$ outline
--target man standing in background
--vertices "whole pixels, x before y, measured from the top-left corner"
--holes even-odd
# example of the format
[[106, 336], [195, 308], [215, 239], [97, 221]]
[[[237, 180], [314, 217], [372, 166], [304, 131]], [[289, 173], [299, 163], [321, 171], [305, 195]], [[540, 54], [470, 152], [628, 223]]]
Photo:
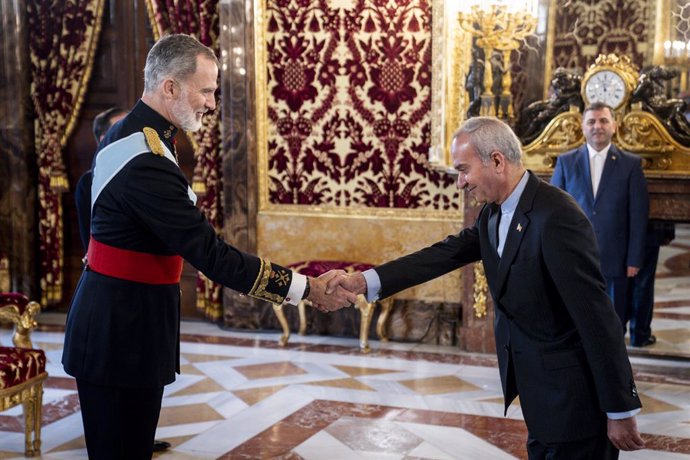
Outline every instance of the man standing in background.
[[[78, 180], [75, 190], [75, 195], [76, 207], [80, 236], [85, 254], [88, 246], [91, 216], [91, 188], [93, 175], [93, 171], [90, 167]], [[118, 107], [112, 107], [96, 115], [93, 121], [92, 127], [97, 146], [111, 127], [118, 121], [127, 115], [126, 111]]]
[[628, 298], [628, 279], [637, 275], [643, 262], [645, 246], [645, 235], [648, 218], [649, 202], [647, 187], [641, 164], [641, 158], [618, 149], [612, 142], [617, 126], [613, 110], [607, 104], [593, 103], [583, 111], [582, 129], [586, 140], [585, 145], [558, 157], [551, 183], [572, 195], [592, 223], [601, 256], [601, 269], [606, 281], [607, 293], [611, 298], [624, 330], [630, 315]]
[[656, 336], [652, 334], [651, 324], [653, 314], [654, 300], [655, 278], [660, 246], [669, 244], [675, 237], [675, 223], [657, 220], [650, 220], [647, 227], [644, 259], [638, 275], [631, 280], [629, 292], [630, 312], [630, 345], [634, 347], [643, 347], [652, 345], [656, 343]]

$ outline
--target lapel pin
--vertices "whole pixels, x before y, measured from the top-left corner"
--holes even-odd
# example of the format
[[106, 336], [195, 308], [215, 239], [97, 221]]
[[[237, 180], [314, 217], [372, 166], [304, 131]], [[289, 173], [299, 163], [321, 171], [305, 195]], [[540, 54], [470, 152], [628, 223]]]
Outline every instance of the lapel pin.
[[611, 158], [613, 159], [611, 160], [615, 160], [618, 158], [614, 155], [613, 154]]
[[516, 228], [518, 232], [521, 232], [522, 231], [522, 227], [520, 223], [519, 222]]

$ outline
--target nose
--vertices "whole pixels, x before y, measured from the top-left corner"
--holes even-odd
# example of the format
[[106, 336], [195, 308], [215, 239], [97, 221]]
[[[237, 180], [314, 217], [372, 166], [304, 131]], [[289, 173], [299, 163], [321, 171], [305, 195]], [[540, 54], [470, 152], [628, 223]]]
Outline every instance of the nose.
[[216, 106], [216, 101], [214, 92], [206, 96], [205, 106], [208, 110], [212, 111], [214, 110]]
[[464, 189], [467, 185], [466, 176], [462, 173], [458, 173], [458, 175], [456, 183], [457, 188], [460, 190]]

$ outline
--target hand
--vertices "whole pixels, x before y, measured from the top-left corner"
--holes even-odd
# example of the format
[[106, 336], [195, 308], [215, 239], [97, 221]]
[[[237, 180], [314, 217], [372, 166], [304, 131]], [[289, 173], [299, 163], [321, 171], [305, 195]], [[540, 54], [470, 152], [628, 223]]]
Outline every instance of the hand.
[[367, 289], [366, 281], [361, 272], [355, 272], [351, 274], [347, 274], [343, 272], [334, 276], [329, 279], [326, 292], [329, 293], [339, 287], [341, 287], [356, 294], [366, 295]]
[[639, 267], [629, 266], [627, 268], [627, 277], [635, 277], [639, 272]]
[[327, 282], [337, 276], [341, 276], [346, 273], [341, 270], [333, 270], [319, 276], [319, 278], [309, 278], [310, 288], [310, 292], [307, 298], [311, 302], [314, 307], [323, 312], [331, 312], [347, 306], [353, 306], [356, 300], [357, 295], [339, 286], [335, 289], [327, 290]]
[[608, 419], [607, 428], [608, 437], [614, 446], [620, 450], [629, 451], [643, 449], [645, 445], [638, 430], [635, 416], [618, 420]]

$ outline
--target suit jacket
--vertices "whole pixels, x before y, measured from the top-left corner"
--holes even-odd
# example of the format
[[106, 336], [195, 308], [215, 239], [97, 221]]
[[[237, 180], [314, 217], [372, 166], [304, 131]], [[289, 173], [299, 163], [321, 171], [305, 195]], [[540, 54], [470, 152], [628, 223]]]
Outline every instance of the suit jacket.
[[84, 248], [85, 253], [87, 249], [90, 236], [91, 204], [92, 169], [88, 169], [79, 179], [75, 189], [75, 198], [80, 238]]
[[622, 412], [641, 407], [629, 363], [619, 320], [605, 291], [605, 284], [600, 271], [594, 233], [589, 221], [571, 197], [562, 191], [542, 181], [530, 172], [528, 182], [511, 221], [502, 257], [498, 256], [495, 244], [497, 204], [485, 205], [474, 225], [429, 247], [376, 268], [381, 281], [381, 297], [386, 296], [441, 275], [467, 263], [482, 260], [495, 308], [494, 332], [506, 409], [518, 394], [526, 423], [531, 434], [542, 442], [567, 442], [606, 432], [606, 412]]
[[[287, 295], [292, 277], [291, 271], [241, 251], [223, 242], [190, 198], [188, 182], [175, 162], [143, 149], [139, 155], [125, 163], [99, 191], [92, 210], [91, 235], [96, 241], [116, 248], [163, 256], [179, 255], [211, 279], [237, 291], [278, 303]], [[99, 273], [87, 266], [79, 281], [68, 313], [62, 362], [67, 373], [92, 384], [119, 387], [160, 387], [173, 381], [179, 368], [179, 346], [180, 284], [150, 284], [122, 279]], [[144, 137], [142, 130], [146, 127], [152, 128], [169, 151], [173, 150], [172, 140], [176, 130], [166, 119], [140, 101], [128, 116], [109, 130], [101, 144], [94, 172], [94, 184], [98, 183], [101, 154], [115, 162], [124, 156], [117, 149], [130, 152], [131, 139]]]
[[551, 183], [572, 195], [593, 224], [601, 254], [601, 266], [603, 274], [610, 277], [626, 276], [628, 266], [642, 267], [649, 207], [648, 192], [640, 158], [620, 150], [612, 144], [607, 154], [596, 198], [592, 191], [589, 156], [586, 144], [558, 157]]

